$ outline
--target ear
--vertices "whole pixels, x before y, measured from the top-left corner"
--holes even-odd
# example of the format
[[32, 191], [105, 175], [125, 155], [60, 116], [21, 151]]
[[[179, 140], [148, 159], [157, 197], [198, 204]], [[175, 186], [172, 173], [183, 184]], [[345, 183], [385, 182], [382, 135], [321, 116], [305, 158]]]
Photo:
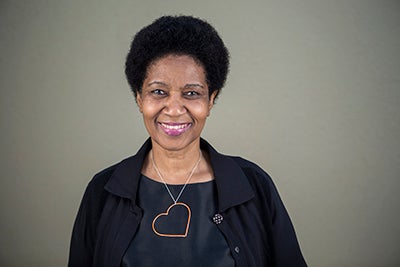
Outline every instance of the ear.
[[139, 108], [139, 110], [142, 114], [143, 110], [142, 108], [143, 106], [143, 101], [142, 99], [141, 94], [139, 91], [136, 96], [136, 101]]
[[207, 116], [211, 115], [210, 114], [210, 112], [214, 104], [214, 102], [219, 90], [214, 91], [210, 96], [209, 101], [208, 115], [207, 113]]

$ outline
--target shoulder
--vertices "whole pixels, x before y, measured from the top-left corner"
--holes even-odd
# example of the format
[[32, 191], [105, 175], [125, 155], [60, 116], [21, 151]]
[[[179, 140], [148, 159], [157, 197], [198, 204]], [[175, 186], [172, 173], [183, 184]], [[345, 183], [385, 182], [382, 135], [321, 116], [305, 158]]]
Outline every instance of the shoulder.
[[275, 187], [269, 174], [256, 164], [248, 160], [238, 156], [229, 155], [223, 154], [214, 149], [210, 144], [203, 139], [202, 144], [203, 148], [209, 152], [214, 171], [215, 176], [218, 177], [220, 188], [227, 188], [231, 191], [236, 188], [237, 194], [242, 193], [245, 191], [250, 195], [270, 195], [269, 193], [275, 191]]
[[106, 168], [94, 175], [92, 179], [89, 182], [86, 189], [84, 198], [95, 201], [99, 204], [103, 203], [107, 195], [111, 194], [122, 197], [129, 197], [133, 192], [136, 184], [133, 180], [137, 179], [129, 179], [135, 175], [140, 174], [140, 168], [138, 161], [142, 159], [136, 155], [133, 155], [117, 163]]
[[243, 169], [250, 169], [260, 173], [265, 173], [265, 172], [260, 166], [255, 163], [241, 157], [237, 156], [226, 156], [232, 159]]
[[89, 182], [87, 186], [85, 194], [89, 194], [93, 196], [97, 195], [102, 194], [105, 189], [104, 188], [104, 187], [110, 179], [110, 178], [117, 168], [121, 163], [117, 163], [104, 169], [93, 176], [93, 177]]
[[114, 174], [122, 164], [130, 158], [128, 158], [110, 166], [96, 173], [88, 183], [82, 200], [82, 204], [88, 208], [93, 210], [97, 210], [98, 215], [99, 215], [106, 201], [107, 197], [110, 193], [106, 188], [107, 183], [111, 180]]
[[241, 157], [235, 156], [227, 156], [230, 158], [240, 167], [246, 176], [250, 181], [254, 180], [254, 182], [263, 183], [272, 183], [272, 180], [269, 174], [257, 164]]
[[252, 188], [255, 194], [256, 198], [260, 198], [270, 203], [277, 201], [281, 201], [280, 197], [274, 182], [270, 175], [261, 167], [255, 163], [241, 157], [235, 156], [228, 156], [240, 167]]

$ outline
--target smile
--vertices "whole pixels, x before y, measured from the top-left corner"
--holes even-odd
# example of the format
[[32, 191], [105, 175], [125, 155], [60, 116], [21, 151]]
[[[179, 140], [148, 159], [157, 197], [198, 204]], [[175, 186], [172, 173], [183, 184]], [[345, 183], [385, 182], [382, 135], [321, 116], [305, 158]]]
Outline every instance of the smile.
[[161, 129], [168, 135], [172, 136], [176, 136], [180, 135], [188, 130], [192, 124], [190, 123], [159, 123]]

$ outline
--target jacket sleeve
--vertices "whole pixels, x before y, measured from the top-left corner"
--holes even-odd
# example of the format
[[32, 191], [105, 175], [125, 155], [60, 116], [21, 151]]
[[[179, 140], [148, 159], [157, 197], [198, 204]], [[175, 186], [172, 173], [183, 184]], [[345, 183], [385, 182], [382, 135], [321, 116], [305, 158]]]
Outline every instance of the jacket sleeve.
[[98, 222], [100, 218], [106, 195], [104, 188], [104, 183], [95, 177], [88, 185], [83, 196], [73, 228], [71, 239], [68, 265], [69, 267], [92, 266], [96, 239], [96, 230]]
[[285, 267], [289, 266], [300, 267], [307, 266], [302, 254], [296, 235], [294, 228], [288, 213], [281, 199], [274, 182], [268, 174], [258, 166], [250, 162], [241, 160], [240, 162], [247, 177], [254, 190], [255, 196], [252, 202], [255, 207], [253, 207], [254, 213], [261, 218], [266, 235], [265, 237], [267, 242], [266, 252], [271, 265], [277, 267]]
[[272, 244], [274, 266], [297, 266], [295, 267], [307, 266], [302, 254], [292, 222], [275, 186], [270, 178], [268, 177], [270, 200], [269, 204], [271, 213], [270, 224], [271, 227], [270, 232]]

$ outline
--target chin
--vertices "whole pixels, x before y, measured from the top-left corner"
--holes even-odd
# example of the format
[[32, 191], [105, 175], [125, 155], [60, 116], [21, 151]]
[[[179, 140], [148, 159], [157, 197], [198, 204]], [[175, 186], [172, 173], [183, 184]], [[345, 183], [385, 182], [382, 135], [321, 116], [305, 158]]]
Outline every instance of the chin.
[[166, 150], [171, 151], [178, 151], [187, 148], [200, 140], [200, 137], [196, 137], [190, 138], [182, 136], [184, 135], [174, 136], [165, 136], [165, 135], [162, 137], [151, 137], [152, 141], [156, 143], [161, 147]]

